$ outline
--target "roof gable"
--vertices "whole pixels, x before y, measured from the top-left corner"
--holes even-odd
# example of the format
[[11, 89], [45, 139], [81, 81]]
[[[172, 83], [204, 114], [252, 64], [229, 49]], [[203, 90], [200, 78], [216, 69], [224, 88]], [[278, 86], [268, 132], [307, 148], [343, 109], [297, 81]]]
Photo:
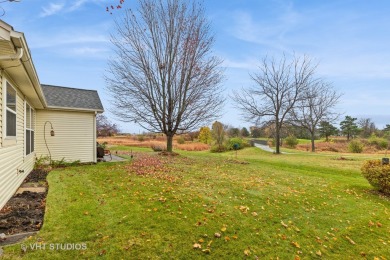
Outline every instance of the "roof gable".
[[105, 111], [102, 104], [97, 91], [95, 90], [88, 90], [48, 85], [41, 85], [47, 104], [48, 108], [56, 108], [78, 110], [91, 110], [101, 112]]

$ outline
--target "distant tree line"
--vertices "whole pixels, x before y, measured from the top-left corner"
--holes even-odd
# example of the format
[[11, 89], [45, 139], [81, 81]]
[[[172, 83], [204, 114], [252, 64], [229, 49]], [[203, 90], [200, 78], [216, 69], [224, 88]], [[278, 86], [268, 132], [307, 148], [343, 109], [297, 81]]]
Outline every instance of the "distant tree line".
[[[340, 123], [338, 126], [327, 121], [321, 121], [315, 131], [316, 132], [315, 139], [325, 138], [325, 141], [329, 141], [329, 137], [334, 136], [344, 136], [348, 140], [359, 137], [362, 138], [368, 138], [374, 135], [379, 137], [390, 138], [390, 124], [387, 124], [383, 129], [379, 129], [375, 124], [371, 118], [356, 118], [347, 115]], [[284, 138], [291, 135], [303, 139], [311, 139], [311, 134], [305, 127], [297, 126], [288, 122], [287, 122], [282, 126], [281, 133], [281, 137]], [[260, 126], [254, 126], [250, 127], [250, 137], [257, 138], [261, 137], [270, 138], [275, 138], [275, 130], [272, 123], [268, 122]]]

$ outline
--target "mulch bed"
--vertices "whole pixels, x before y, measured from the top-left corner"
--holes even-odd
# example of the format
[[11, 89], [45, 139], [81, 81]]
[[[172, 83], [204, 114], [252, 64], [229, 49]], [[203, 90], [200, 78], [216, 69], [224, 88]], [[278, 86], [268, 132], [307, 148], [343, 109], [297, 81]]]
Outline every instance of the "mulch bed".
[[48, 173], [48, 171], [43, 169], [35, 169], [28, 175], [24, 181], [24, 183], [33, 182], [46, 182], [46, 178]]
[[[27, 232], [38, 231], [41, 227], [43, 223], [46, 201], [47, 192], [35, 192], [25, 191], [22, 193], [14, 195], [0, 211], [0, 234], [4, 234], [7, 236]], [[24, 183], [42, 185], [42, 183], [47, 186], [46, 181], [47, 171], [43, 170], [33, 170], [25, 180]]]

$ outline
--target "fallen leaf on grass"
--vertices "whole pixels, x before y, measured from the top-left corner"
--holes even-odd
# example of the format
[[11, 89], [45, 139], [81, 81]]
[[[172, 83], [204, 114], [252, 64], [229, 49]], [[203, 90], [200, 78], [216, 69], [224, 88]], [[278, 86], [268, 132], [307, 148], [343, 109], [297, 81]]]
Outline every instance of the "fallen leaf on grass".
[[316, 253], [316, 255], [321, 256], [322, 256], [322, 253], [319, 249]]
[[230, 241], [230, 237], [229, 236], [225, 236], [225, 238], [224, 238], [226, 242], [229, 241]]
[[214, 237], [219, 238], [221, 237], [221, 234], [220, 233], [216, 233], [215, 232]]
[[251, 212], [252, 216], [256, 217], [257, 215], [258, 217], [258, 213], [256, 212], [252, 212], [252, 214]]
[[201, 249], [202, 248], [200, 244], [199, 243], [195, 243], [193, 246], [193, 249]]
[[249, 249], [245, 249], [244, 251], [244, 255], [249, 256], [251, 253]]
[[298, 242], [291, 242], [291, 244], [297, 248], [300, 248], [300, 246]]
[[208, 254], [212, 251], [208, 248], [201, 251], [205, 253]]
[[245, 206], [240, 206], [239, 209], [242, 213], [247, 213], [247, 212], [249, 209], [249, 207]]
[[282, 221], [281, 220], [281, 225], [286, 228], [288, 228], [288, 225], [286, 224]]
[[352, 239], [347, 236], [345, 237], [351, 244], [355, 245], [356, 244]]
[[227, 228], [225, 227], [227, 226], [223, 226], [220, 230], [223, 232], [225, 232]]

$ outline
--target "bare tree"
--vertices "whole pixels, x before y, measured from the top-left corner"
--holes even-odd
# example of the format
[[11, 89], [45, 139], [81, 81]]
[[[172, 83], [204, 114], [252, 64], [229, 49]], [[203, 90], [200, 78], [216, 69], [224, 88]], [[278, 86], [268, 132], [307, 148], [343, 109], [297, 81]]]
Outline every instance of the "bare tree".
[[337, 119], [340, 114], [335, 112], [333, 109], [337, 104], [341, 95], [336, 92], [332, 87], [331, 84], [327, 83], [322, 80], [313, 81], [313, 84], [309, 85], [302, 94], [302, 98], [296, 103], [295, 108], [291, 110], [291, 116], [290, 121], [292, 124], [300, 126], [307, 130], [310, 134], [311, 144], [311, 151], [315, 153], [315, 138], [317, 127], [321, 121], [331, 122]]
[[96, 117], [96, 126], [97, 136], [99, 137], [103, 136], [103, 137], [107, 136], [111, 136], [116, 134], [119, 132], [119, 128], [116, 124], [111, 122], [104, 114], [98, 114]]
[[361, 136], [365, 138], [369, 137], [374, 133], [375, 133], [377, 129], [374, 122], [373, 122], [371, 118], [360, 118], [357, 123], [361, 130]]
[[257, 123], [262, 120], [273, 122], [275, 129], [275, 135], [276, 153], [280, 154], [280, 134], [283, 123], [287, 116], [294, 107], [297, 101], [302, 98], [302, 94], [308, 86], [312, 84], [315, 67], [307, 56], [299, 57], [295, 57], [290, 61], [284, 56], [278, 61], [273, 58], [264, 57], [259, 68], [260, 72], [251, 76], [252, 80], [256, 83], [256, 86], [250, 88], [244, 89], [240, 92], [234, 92], [233, 98], [245, 119], [253, 121]]
[[195, 2], [180, 0], [139, 0], [139, 7], [137, 11], [127, 10], [124, 19], [116, 22], [117, 33], [111, 37], [111, 41], [116, 51], [116, 56], [109, 61], [109, 74], [106, 78], [108, 90], [112, 97], [112, 103], [115, 107], [112, 112], [121, 120], [125, 122], [136, 122], [145, 129], [151, 132], [163, 132], [167, 137], [167, 151], [172, 152], [172, 140], [177, 131], [181, 132], [194, 129], [205, 123], [209, 123], [218, 117], [223, 103], [221, 84], [222, 78], [222, 72], [219, 67], [222, 61], [213, 55], [211, 49], [214, 39], [210, 32], [210, 24], [205, 20], [204, 10], [201, 5]]
[[215, 121], [212, 126], [212, 135], [218, 146], [218, 151], [224, 151], [223, 144], [225, 138], [225, 134], [224, 125], [221, 123], [217, 121]]

